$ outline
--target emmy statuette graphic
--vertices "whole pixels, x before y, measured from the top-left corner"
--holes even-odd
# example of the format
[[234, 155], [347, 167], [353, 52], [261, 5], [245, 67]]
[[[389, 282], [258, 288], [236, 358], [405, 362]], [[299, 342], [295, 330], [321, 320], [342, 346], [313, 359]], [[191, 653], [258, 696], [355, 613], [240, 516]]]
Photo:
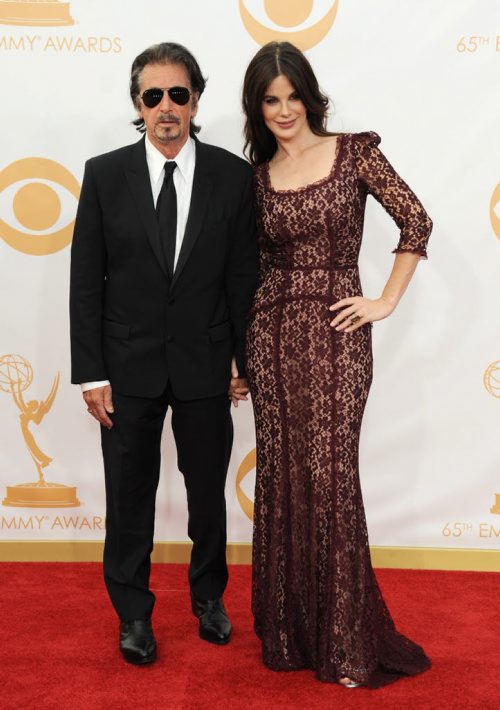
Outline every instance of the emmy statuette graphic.
[[[500, 399], [500, 360], [497, 360], [488, 366], [484, 374], [483, 380], [486, 390], [493, 396]], [[490, 513], [500, 515], [500, 493], [495, 493], [495, 503], [490, 509]], [[500, 198], [500, 182], [497, 188], [498, 197]]]
[[3, 505], [18, 507], [80, 507], [80, 502], [76, 496], [76, 488], [62, 484], [50, 482], [45, 479], [44, 470], [53, 459], [43, 452], [37, 444], [34, 436], [29, 427], [30, 423], [39, 425], [50, 410], [56, 396], [59, 382], [59, 372], [55, 378], [51, 389], [45, 400], [37, 400], [33, 399], [26, 402], [23, 395], [30, 385], [33, 378], [33, 371], [31, 365], [26, 359], [18, 355], [11, 354], [0, 357], [0, 390], [10, 393], [20, 413], [19, 418], [21, 430], [25, 443], [35, 465], [38, 475], [38, 480], [13, 486], [7, 486], [7, 494], [3, 501]]
[[39, 26], [45, 27], [50, 26], [64, 26], [73, 25], [74, 21], [70, 15], [70, 3], [59, 0], [0, 0], [0, 24], [16, 25]]

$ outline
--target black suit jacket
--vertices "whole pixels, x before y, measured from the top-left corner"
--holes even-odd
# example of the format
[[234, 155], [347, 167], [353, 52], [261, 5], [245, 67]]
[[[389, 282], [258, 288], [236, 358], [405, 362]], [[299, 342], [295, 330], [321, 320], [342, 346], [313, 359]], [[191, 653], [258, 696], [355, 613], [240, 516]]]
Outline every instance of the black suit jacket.
[[155, 397], [161, 394], [169, 380], [176, 396], [187, 400], [214, 396], [227, 391], [230, 377], [230, 359], [235, 354], [240, 375], [244, 376], [244, 341], [247, 315], [256, 285], [258, 263], [253, 206], [252, 170], [245, 161], [222, 149], [196, 141], [196, 161], [189, 217], [175, 272], [171, 282], [163, 258], [143, 139], [137, 143], [91, 159], [86, 164], [72, 244], [70, 302], [73, 383], [109, 379], [116, 391], [133, 396]]

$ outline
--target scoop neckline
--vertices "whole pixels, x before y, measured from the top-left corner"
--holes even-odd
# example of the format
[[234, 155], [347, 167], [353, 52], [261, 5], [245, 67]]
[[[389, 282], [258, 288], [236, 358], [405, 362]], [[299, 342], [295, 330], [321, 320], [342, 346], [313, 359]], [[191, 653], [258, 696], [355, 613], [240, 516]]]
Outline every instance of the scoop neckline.
[[328, 174], [318, 180], [296, 188], [277, 189], [272, 186], [269, 168], [269, 160], [264, 165], [264, 169], [265, 185], [268, 190], [276, 194], [294, 194], [302, 192], [312, 188], [318, 187], [334, 178], [335, 178], [339, 161], [341, 144], [344, 134], [337, 134], [337, 138], [334, 157], [332, 165]]

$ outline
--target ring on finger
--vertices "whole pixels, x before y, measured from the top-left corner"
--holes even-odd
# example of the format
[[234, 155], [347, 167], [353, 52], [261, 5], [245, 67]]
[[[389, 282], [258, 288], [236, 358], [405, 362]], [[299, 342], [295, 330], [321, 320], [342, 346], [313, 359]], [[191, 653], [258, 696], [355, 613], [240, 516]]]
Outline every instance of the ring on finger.
[[358, 322], [362, 318], [358, 315], [354, 314], [351, 318], [350, 320], [352, 325]]

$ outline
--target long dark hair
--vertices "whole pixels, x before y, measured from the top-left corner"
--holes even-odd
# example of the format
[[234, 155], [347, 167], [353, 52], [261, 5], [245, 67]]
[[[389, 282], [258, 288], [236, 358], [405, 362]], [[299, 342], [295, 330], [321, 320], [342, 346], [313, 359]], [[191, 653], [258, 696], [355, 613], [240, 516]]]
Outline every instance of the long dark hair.
[[252, 165], [258, 165], [271, 159], [277, 149], [277, 143], [275, 137], [265, 124], [262, 109], [262, 101], [271, 82], [280, 75], [286, 76], [297, 92], [307, 111], [307, 119], [311, 131], [318, 136], [336, 135], [326, 129], [329, 100], [321, 91], [311, 65], [305, 56], [299, 49], [289, 42], [270, 42], [262, 47], [252, 59], [247, 69], [244, 80], [242, 100], [246, 120], [244, 130], [245, 141], [244, 150]]
[[[139, 109], [139, 97], [140, 91], [139, 86], [140, 76], [145, 66], [152, 64], [172, 64], [183, 65], [186, 70], [192, 91], [201, 95], [205, 89], [206, 81], [194, 56], [182, 45], [171, 42], [165, 42], [149, 47], [137, 56], [132, 64], [130, 82], [130, 96], [135, 107]], [[145, 124], [143, 118], [139, 117], [132, 122], [140, 132], [146, 132]], [[190, 128], [190, 133], [192, 137], [201, 130], [191, 119]]]

